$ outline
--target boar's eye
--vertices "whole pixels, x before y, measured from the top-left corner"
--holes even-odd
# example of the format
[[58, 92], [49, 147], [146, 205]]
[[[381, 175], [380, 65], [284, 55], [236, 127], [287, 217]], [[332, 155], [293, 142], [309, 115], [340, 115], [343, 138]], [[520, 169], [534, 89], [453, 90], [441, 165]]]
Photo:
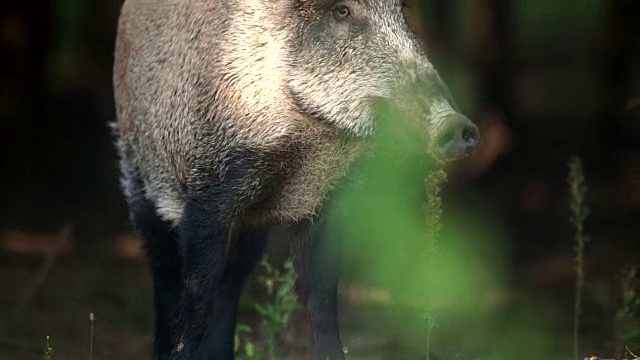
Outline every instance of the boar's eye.
[[345, 19], [351, 17], [351, 9], [347, 6], [343, 4], [340, 4], [333, 9], [333, 12], [336, 18], [341, 19]]

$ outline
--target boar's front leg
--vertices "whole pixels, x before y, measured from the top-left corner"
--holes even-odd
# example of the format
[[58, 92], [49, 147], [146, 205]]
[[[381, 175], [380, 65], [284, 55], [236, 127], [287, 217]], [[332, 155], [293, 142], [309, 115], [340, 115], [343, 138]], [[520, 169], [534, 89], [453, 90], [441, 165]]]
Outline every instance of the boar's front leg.
[[[242, 226], [242, 206], [257, 192], [255, 180], [261, 178], [258, 172], [261, 167], [251, 155], [239, 152], [228, 157], [224, 169], [224, 176], [193, 192], [186, 201], [181, 221], [178, 228], [182, 253], [184, 290], [180, 304], [180, 326], [176, 333], [178, 341], [174, 351], [175, 358], [181, 360], [203, 359], [212, 360], [222, 360], [233, 359], [233, 349], [235, 317], [223, 315], [220, 311], [235, 311], [242, 283], [262, 252], [266, 231], [237, 228]], [[257, 248], [239, 249], [246, 257], [237, 263], [227, 257], [234, 254], [234, 246], [253, 246]], [[233, 228], [233, 233], [239, 233], [237, 239], [229, 239]]]
[[301, 301], [309, 333], [309, 350], [310, 358], [314, 360], [345, 360], [340, 338], [337, 309], [337, 293], [339, 278], [339, 271], [341, 260], [341, 250], [339, 241], [328, 233], [325, 221], [321, 220], [316, 222], [305, 221], [295, 226], [293, 230], [292, 249], [293, 257], [298, 276], [296, 289]]
[[[179, 325], [176, 335], [178, 339], [174, 349], [174, 358], [182, 360], [201, 359], [207, 359], [205, 343], [206, 338], [214, 326], [214, 311], [217, 304], [218, 289], [225, 267], [225, 257], [230, 229], [221, 210], [219, 201], [225, 197], [214, 196], [221, 193], [216, 191], [205, 195], [201, 194], [188, 200], [185, 206], [182, 219], [179, 225], [179, 235], [182, 248], [184, 290], [180, 304]], [[223, 359], [232, 358], [233, 354], [216, 354], [215, 359]], [[231, 342], [232, 338], [227, 340]]]

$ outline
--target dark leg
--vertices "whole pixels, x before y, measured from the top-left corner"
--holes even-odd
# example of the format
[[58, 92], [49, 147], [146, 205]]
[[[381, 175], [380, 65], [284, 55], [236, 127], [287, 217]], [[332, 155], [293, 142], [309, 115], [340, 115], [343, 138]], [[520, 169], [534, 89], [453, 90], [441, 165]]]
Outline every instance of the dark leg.
[[170, 226], [159, 218], [152, 203], [143, 197], [138, 188], [129, 200], [132, 222], [138, 234], [143, 238], [147, 252], [153, 277], [153, 282], [155, 317], [154, 358], [163, 360], [168, 359], [176, 343], [172, 331], [175, 326], [174, 321], [177, 307], [182, 292], [181, 261], [177, 240], [177, 234], [171, 230]]
[[211, 333], [207, 342], [207, 353], [210, 359], [233, 360], [233, 342], [237, 317], [237, 308], [244, 284], [246, 280], [263, 254], [267, 241], [268, 229], [250, 229], [240, 233], [237, 239], [233, 240], [227, 256], [227, 265], [218, 292], [216, 303], [215, 327]]
[[[216, 326], [216, 307], [223, 309], [228, 306], [225, 302], [226, 296], [220, 296], [226, 291], [224, 278], [228, 276], [238, 276], [233, 269], [227, 276], [227, 250], [233, 249], [234, 240], [229, 238], [233, 226], [240, 226], [242, 212], [262, 192], [260, 179], [262, 179], [260, 159], [250, 152], [240, 151], [228, 156], [223, 179], [218, 179], [214, 177], [207, 186], [191, 190], [183, 211], [182, 218], [178, 227], [178, 233], [182, 252], [184, 289], [180, 305], [178, 340], [175, 349], [175, 359], [183, 360], [206, 359], [214, 360], [223, 359], [233, 359], [233, 324], [236, 319], [222, 320], [220, 327]], [[214, 336], [215, 341], [210, 348], [207, 341]]]
[[309, 220], [295, 226], [292, 242], [293, 256], [298, 275], [298, 279], [296, 287], [301, 300], [309, 327], [310, 349], [311, 358], [315, 360], [345, 360], [340, 339], [337, 311], [337, 293], [341, 255], [339, 241], [325, 231], [326, 227], [323, 221], [312, 225]]
[[[179, 234], [182, 247], [183, 259], [183, 272], [184, 290], [180, 307], [180, 324], [178, 336], [178, 342], [175, 348], [176, 359], [206, 359], [206, 349], [204, 341], [214, 326], [214, 309], [220, 283], [224, 272], [226, 251], [229, 240], [229, 220], [225, 221], [218, 206], [221, 197], [208, 197], [202, 196], [197, 200], [190, 200], [186, 203], [179, 229]], [[220, 354], [215, 354], [214, 359], [225, 358]]]

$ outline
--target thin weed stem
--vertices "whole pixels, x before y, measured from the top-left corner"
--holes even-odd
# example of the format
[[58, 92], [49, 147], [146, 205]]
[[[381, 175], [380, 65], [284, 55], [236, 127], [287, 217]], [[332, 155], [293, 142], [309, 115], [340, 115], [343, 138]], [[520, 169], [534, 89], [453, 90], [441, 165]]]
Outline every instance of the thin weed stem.
[[51, 360], [53, 357], [54, 350], [53, 349], [50, 345], [50, 337], [48, 336], [46, 336], [46, 341], [44, 351], [43, 360]]
[[93, 349], [94, 329], [94, 315], [92, 311], [89, 315], [90, 325], [90, 341], [89, 356], [89, 360], [92, 360], [93, 358]]
[[[437, 260], [439, 253], [438, 239], [442, 225], [442, 207], [441, 190], [442, 186], [447, 179], [446, 173], [441, 169], [437, 169], [430, 173], [425, 182], [426, 194], [426, 214], [427, 236], [427, 242], [425, 248], [425, 264], [428, 264]], [[427, 306], [425, 318], [427, 322], [426, 345], [426, 360], [430, 360], [431, 346], [433, 330], [436, 326], [435, 316], [429, 303]], [[426, 276], [430, 276], [428, 270], [429, 265], [425, 265]]]
[[568, 182], [570, 190], [570, 209], [571, 213], [570, 220], [575, 229], [575, 245], [574, 249], [575, 253], [575, 266], [576, 276], [573, 333], [573, 355], [574, 360], [579, 360], [579, 332], [580, 318], [582, 303], [582, 291], [584, 284], [584, 252], [587, 239], [584, 229], [584, 222], [589, 212], [586, 205], [585, 196], [587, 189], [585, 178], [581, 161], [578, 157], [573, 157], [568, 164], [569, 171], [568, 178]]

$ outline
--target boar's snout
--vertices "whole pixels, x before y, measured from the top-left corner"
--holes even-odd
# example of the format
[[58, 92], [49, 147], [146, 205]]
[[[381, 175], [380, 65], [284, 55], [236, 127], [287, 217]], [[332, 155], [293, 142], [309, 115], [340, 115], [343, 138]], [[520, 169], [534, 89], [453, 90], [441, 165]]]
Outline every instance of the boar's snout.
[[466, 156], [471, 153], [478, 143], [479, 137], [479, 132], [477, 126], [472, 123], [466, 116], [458, 113], [452, 113], [442, 120], [442, 126], [436, 134], [435, 139], [435, 150], [437, 154], [442, 160], [447, 161], [455, 160]]

